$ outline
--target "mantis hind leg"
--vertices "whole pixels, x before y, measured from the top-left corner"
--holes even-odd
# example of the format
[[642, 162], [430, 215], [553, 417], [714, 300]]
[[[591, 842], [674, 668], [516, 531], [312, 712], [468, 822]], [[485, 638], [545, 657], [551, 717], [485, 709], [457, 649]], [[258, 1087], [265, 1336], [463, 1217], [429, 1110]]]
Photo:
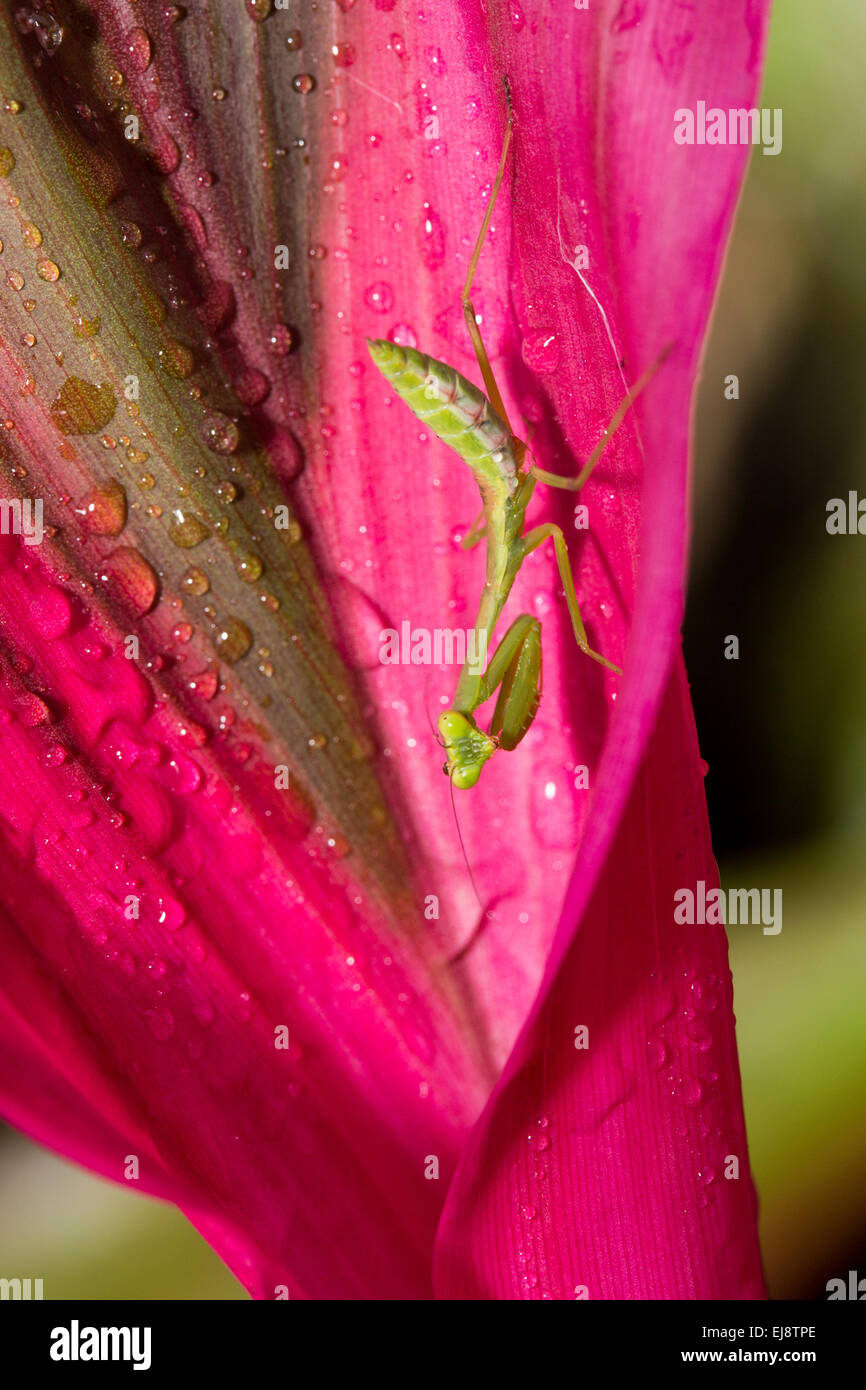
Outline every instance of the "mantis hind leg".
[[590, 647], [576, 597], [573, 577], [567, 548], [562, 530], [554, 524], [548, 523], [535, 528], [524, 537], [524, 554], [528, 555], [549, 539], [553, 540], [558, 568], [563, 587], [576, 641], [581, 650], [592, 659], [620, 675], [622, 670]]
[[535, 478], [546, 485], [577, 492], [584, 486], [634, 402], [649, 383], [672, 350], [673, 344], [668, 344], [655, 361], [642, 375], [621, 401], [598, 443], [576, 478], [569, 478], [548, 472], [533, 464], [531, 471]]

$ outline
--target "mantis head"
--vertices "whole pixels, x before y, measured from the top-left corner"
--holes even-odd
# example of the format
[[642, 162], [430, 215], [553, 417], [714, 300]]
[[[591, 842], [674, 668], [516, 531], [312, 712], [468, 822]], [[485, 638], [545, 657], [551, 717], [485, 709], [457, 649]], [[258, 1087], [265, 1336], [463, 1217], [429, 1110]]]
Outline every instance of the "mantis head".
[[449, 777], [454, 788], [468, 789], [476, 784], [484, 764], [499, 747], [498, 741], [479, 730], [473, 719], [452, 709], [443, 712], [438, 719], [438, 729], [445, 747], [447, 760], [443, 770]]

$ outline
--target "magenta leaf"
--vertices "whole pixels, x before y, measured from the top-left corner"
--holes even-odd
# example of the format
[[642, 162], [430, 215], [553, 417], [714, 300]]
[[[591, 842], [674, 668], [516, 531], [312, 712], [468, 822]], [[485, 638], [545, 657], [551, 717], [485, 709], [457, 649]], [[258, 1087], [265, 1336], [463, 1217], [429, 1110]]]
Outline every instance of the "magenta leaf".
[[[515, 1297], [747, 1296], [761, 1287], [722, 934], [672, 923], [673, 888], [713, 874], [697, 752], [677, 647], [685, 565], [688, 410], [697, 364], [747, 150], [674, 144], [674, 111], [701, 98], [736, 107], [754, 101], [765, 6], [699, 14], [678, 4], [440, 4], [432, 17], [378, 4], [321, 4], [301, 21], [265, 0], [190, 8], [99, 0], [3, 13], [1, 174], [3, 465], [8, 498], [45, 500], [44, 542], [2, 538], [2, 845], [2, 1111], [11, 1122], [103, 1174], [179, 1203], [256, 1297], [426, 1298]], [[638, 374], [673, 347], [585, 490], [589, 529], [576, 527], [575, 498], [539, 490], [535, 514], [565, 528], [590, 637], [626, 674], [605, 673], [577, 653], [546, 549], [528, 559], [509, 608], [544, 620], [544, 693], [536, 724], [514, 753], [498, 753], [457, 807], [468, 872], [430, 724], [452, 693], [457, 670], [380, 662], [381, 631], [471, 626], [484, 562], [458, 545], [479, 507], [470, 475], [390, 394], [365, 355], [366, 336], [414, 343], [477, 379], [458, 295], [500, 152], [507, 72], [516, 110], [514, 153], [479, 272], [475, 307], [513, 420], [525, 424], [542, 468], [574, 475]], [[716, 1007], [700, 1036], [681, 1037], [659, 1008], [697, 983]], [[724, 1153], [740, 1157], [739, 1180], [722, 1177]], [[572, 1043], [579, 1023], [594, 1041], [583, 1054]]]

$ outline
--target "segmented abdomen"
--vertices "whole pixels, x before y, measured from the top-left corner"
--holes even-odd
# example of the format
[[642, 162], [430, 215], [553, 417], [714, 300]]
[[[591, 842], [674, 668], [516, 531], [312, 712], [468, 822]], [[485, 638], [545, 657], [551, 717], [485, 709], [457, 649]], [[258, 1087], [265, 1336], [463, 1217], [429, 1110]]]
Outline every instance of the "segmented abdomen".
[[368, 346], [372, 359], [413, 413], [459, 454], [473, 470], [481, 486], [505, 486], [510, 495], [517, 486], [517, 465], [508, 428], [496, 413], [483, 392], [450, 366], [415, 349], [384, 340], [368, 340]]

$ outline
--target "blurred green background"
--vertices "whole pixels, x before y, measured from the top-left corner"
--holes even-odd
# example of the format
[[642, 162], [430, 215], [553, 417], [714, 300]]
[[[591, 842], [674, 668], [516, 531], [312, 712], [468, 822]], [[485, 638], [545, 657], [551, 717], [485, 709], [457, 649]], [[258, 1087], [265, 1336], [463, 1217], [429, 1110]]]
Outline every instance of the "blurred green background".
[[[693, 556], [685, 646], [703, 755], [710, 765], [707, 787], [715, 849], [724, 885], [783, 889], [784, 930], [773, 938], [752, 927], [729, 927], [740, 1055], [752, 1162], [760, 1196], [762, 1245], [771, 1294], [777, 1298], [826, 1297], [826, 1281], [855, 1267], [866, 1275], [866, 773], [866, 536], [828, 536], [827, 500], [866, 491], [866, 115], [861, 94], [866, 8], [856, 0], [783, 0], [774, 15], [762, 105], [783, 108], [784, 147], [778, 158], [753, 155], [706, 359], [697, 412]], [[732, 372], [740, 377], [740, 400], [724, 400], [722, 379]], [[739, 661], [722, 659], [726, 634], [740, 637]]]
[[[752, 1163], [761, 1198], [762, 1245], [773, 1298], [824, 1298], [826, 1279], [866, 1267], [866, 648], [866, 537], [827, 535], [827, 499], [866, 492], [866, 109], [861, 98], [866, 9], [859, 0], [783, 0], [774, 15], [762, 105], [783, 108], [783, 152], [776, 158], [753, 155], [707, 354], [697, 410], [692, 573], [685, 644], [702, 750], [710, 766], [707, 786], [717, 855], [725, 886], [782, 888], [785, 925], [775, 938], [750, 927], [730, 928], [739, 1042]], [[234, 1299], [246, 1295], [179, 1213], [82, 1173], [7, 1131], [0, 1140], [0, 1274], [42, 1275], [48, 1298]], [[725, 401], [722, 381], [733, 372], [740, 378], [740, 400]], [[722, 642], [729, 633], [740, 637], [739, 661], [724, 660]]]

